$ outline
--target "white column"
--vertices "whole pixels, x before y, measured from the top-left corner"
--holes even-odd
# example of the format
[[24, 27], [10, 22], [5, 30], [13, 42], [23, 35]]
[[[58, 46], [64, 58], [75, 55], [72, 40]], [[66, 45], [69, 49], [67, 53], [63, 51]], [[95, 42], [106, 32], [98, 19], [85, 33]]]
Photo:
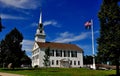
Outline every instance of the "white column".
[[71, 56], [71, 49], [70, 51], [70, 58]]
[[54, 50], [54, 57], [56, 57], [56, 50]]
[[62, 57], [64, 57], [64, 50], [62, 50]]

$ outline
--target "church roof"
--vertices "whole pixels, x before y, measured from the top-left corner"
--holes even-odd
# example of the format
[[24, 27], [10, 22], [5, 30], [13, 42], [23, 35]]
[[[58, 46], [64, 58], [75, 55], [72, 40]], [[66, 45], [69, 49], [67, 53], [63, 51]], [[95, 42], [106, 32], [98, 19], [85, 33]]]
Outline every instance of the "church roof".
[[47, 42], [45, 43], [41, 42], [37, 42], [38, 46], [41, 48], [46, 48], [50, 47], [52, 49], [56, 49], [67, 50], [78, 51], [83, 52], [83, 50], [79, 47], [74, 44], [69, 44], [61, 43]]

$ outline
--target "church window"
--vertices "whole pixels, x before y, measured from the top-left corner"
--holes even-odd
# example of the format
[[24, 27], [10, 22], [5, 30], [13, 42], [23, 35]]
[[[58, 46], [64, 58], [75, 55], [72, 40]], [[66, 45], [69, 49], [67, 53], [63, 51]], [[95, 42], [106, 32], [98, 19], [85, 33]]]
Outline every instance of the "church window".
[[72, 65], [72, 59], [70, 62], [70, 65]]
[[78, 65], [80, 65], [80, 61], [78, 61]]
[[58, 51], [56, 49], [56, 56], [58, 56]]
[[77, 57], [77, 51], [75, 51], [75, 57]]
[[71, 51], [71, 57], [77, 57], [77, 51]]
[[70, 51], [68, 51], [68, 57], [70, 57]]
[[73, 51], [71, 51], [71, 57], [73, 57]]
[[62, 50], [60, 50], [60, 55], [62, 58]]
[[56, 64], [57, 66], [59, 63], [57, 59]]
[[54, 65], [54, 60], [52, 60], [52, 65]]
[[66, 57], [65, 51], [63, 51], [64, 53], [64, 57]]
[[74, 61], [74, 65], [76, 65], [76, 61]]
[[59, 57], [57, 56], [62, 57], [62, 50], [56, 50], [56, 56]]
[[70, 57], [70, 51], [64, 51], [64, 57]]
[[49, 54], [50, 56], [54, 56], [54, 50], [50, 50]]

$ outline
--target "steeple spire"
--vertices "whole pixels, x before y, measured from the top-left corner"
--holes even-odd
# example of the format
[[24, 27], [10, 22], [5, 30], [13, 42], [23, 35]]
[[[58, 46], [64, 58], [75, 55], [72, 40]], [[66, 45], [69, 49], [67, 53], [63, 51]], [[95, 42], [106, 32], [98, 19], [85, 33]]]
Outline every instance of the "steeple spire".
[[36, 31], [35, 40], [35, 41], [40, 42], [45, 42], [45, 38], [46, 36], [44, 30], [44, 28], [42, 22], [42, 11], [40, 11], [40, 17], [38, 27]]
[[39, 24], [42, 24], [42, 12], [41, 10], [40, 15]]

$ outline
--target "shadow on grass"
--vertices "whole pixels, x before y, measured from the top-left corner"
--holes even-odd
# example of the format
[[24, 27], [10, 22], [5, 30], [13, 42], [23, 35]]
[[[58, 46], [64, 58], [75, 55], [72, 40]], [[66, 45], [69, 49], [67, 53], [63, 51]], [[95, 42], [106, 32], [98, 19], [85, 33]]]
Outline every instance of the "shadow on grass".
[[51, 69], [39, 68], [17, 68], [11, 69], [5, 68], [0, 70], [7, 71], [18, 71], [31, 70], [37, 70], [35, 71], [39, 70], [44, 71], [44, 70], [50, 72], [59, 72], [59, 71], [55, 69]]
[[51, 72], [58, 72], [60, 71], [50, 70], [52, 71], [48, 71]]
[[120, 76], [120, 73], [119, 75], [113, 74], [111, 75], [107, 75], [110, 76]]
[[5, 68], [0, 70], [7, 71], [16, 71], [29, 70], [35, 70], [32, 68], [19, 68], [11, 69]]

